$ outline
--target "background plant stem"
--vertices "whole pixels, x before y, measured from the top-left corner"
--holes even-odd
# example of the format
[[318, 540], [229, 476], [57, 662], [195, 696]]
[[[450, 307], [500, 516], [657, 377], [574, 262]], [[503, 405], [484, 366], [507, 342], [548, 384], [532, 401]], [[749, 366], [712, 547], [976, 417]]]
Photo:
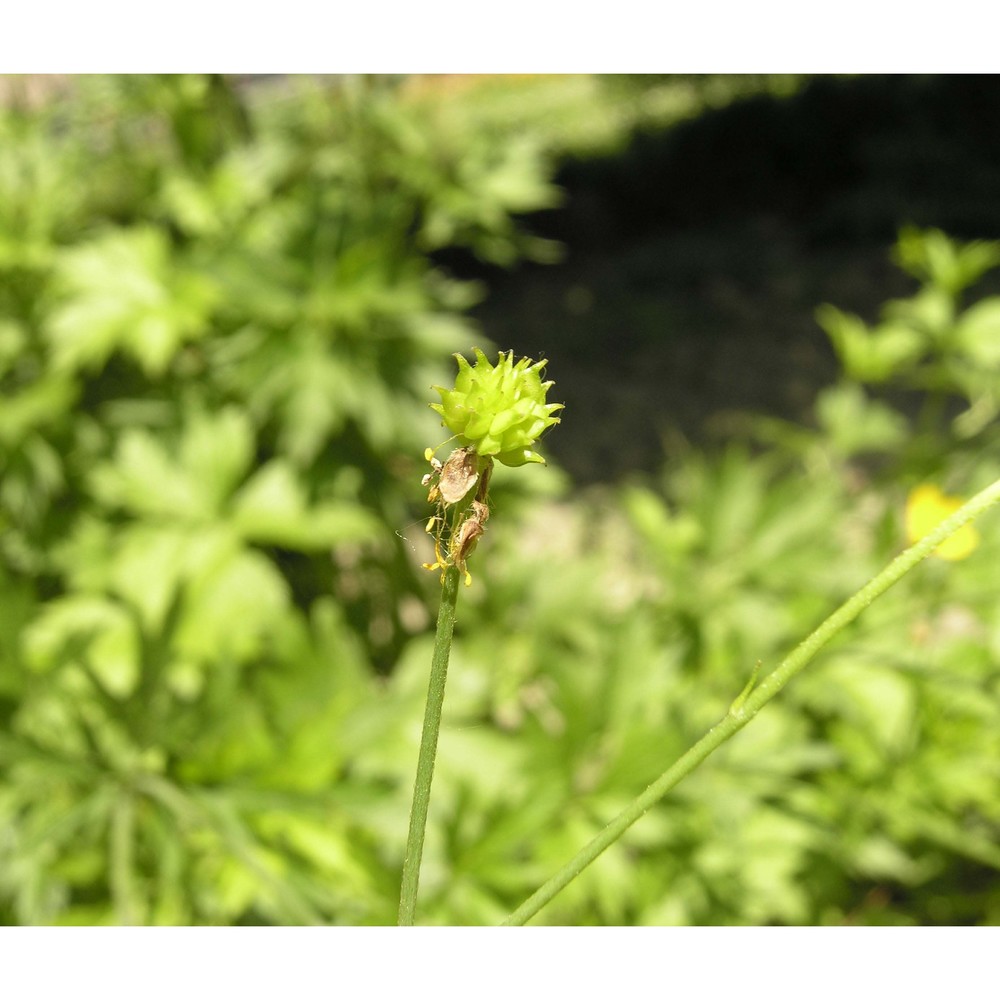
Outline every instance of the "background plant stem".
[[741, 729], [836, 635], [876, 599], [937, 548], [940, 543], [1000, 500], [1000, 483], [999, 479], [976, 495], [922, 539], [902, 553], [831, 615], [752, 691], [736, 700], [725, 717], [696, 743], [599, 833], [573, 858], [508, 917], [502, 925], [522, 925], [550, 901], [649, 809], [714, 751]]
[[131, 790], [122, 788], [116, 798], [112, 811], [112, 819], [110, 829], [110, 856], [111, 860], [110, 879], [117, 921], [122, 926], [131, 926], [137, 924], [133, 877], [134, 855], [135, 802]]
[[398, 924], [402, 926], [413, 926], [420, 869], [433, 773], [436, 755], [454, 624], [460, 572], [453, 566], [446, 570], [443, 583], [419, 755], [406, 851], [403, 867]]

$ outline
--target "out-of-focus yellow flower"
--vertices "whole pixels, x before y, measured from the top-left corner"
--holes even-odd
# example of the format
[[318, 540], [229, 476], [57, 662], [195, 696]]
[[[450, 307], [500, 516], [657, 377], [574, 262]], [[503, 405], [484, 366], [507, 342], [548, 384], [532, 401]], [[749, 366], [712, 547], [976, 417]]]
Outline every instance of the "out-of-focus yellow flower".
[[[963, 499], [944, 495], [935, 484], [922, 484], [911, 491], [906, 502], [905, 519], [907, 535], [911, 544], [924, 537], [942, 521], [963, 505]], [[966, 558], [978, 545], [980, 536], [972, 524], [966, 524], [937, 548], [933, 554], [948, 560], [958, 560]]]

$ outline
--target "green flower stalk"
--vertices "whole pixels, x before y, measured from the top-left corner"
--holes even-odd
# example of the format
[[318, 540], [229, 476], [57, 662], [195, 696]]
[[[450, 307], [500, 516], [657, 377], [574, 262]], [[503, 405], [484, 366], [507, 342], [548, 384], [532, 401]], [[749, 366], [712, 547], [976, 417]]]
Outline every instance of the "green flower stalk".
[[432, 404], [458, 444], [445, 462], [438, 461], [431, 447], [424, 452], [432, 470], [423, 477], [423, 485], [429, 487], [428, 502], [436, 507], [426, 529], [435, 536], [435, 562], [424, 564], [427, 569], [441, 571], [442, 590], [401, 884], [399, 925], [414, 924], [419, 876], [460, 578], [463, 573], [467, 587], [472, 579], [465, 563], [483, 534], [490, 515], [488, 488], [495, 460], [510, 467], [545, 461], [533, 448], [541, 434], [560, 419], [552, 415], [564, 405], [544, 401], [553, 381], [542, 382], [541, 373], [548, 362], [523, 358], [514, 364], [512, 352], [500, 353], [496, 366], [490, 364], [483, 352], [476, 348], [477, 363], [472, 367], [462, 355], [455, 355], [459, 368], [454, 389], [436, 388], [442, 403]]
[[481, 457], [493, 457], [506, 466], [519, 466], [529, 463], [545, 463], [543, 459], [532, 447], [547, 428], [559, 422], [553, 413], [563, 408], [563, 404], [544, 402], [553, 381], [542, 382], [541, 375], [547, 362], [524, 358], [513, 364], [513, 351], [500, 354], [496, 366], [492, 366], [482, 351], [476, 348], [477, 363], [472, 367], [460, 353], [455, 355], [459, 368], [454, 389], [435, 388], [443, 401], [430, 406], [443, 417], [443, 422], [461, 444]]

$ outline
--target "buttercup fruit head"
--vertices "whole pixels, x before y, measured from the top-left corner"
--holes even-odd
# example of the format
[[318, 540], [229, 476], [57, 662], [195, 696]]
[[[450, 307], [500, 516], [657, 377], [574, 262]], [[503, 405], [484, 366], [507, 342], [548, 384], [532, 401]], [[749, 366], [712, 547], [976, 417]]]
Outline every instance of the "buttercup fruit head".
[[513, 363], [513, 352], [501, 353], [495, 367], [477, 347], [476, 364], [471, 366], [461, 354], [455, 354], [459, 369], [453, 390], [434, 386], [442, 401], [431, 405], [443, 418], [443, 422], [462, 445], [482, 457], [491, 457], [508, 466], [518, 466], [528, 463], [544, 463], [544, 459], [533, 449], [544, 430], [560, 421], [552, 414], [563, 408], [563, 404], [546, 402], [547, 391], [555, 382], [541, 380], [541, 374], [548, 361], [533, 362], [528, 357]]

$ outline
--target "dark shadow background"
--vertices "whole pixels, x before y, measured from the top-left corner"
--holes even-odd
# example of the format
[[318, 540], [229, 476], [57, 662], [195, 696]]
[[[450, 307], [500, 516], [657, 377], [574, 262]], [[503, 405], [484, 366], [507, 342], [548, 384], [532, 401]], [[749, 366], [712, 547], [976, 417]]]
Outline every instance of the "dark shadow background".
[[815, 77], [791, 98], [750, 97], [664, 131], [637, 133], [623, 154], [561, 163], [556, 182], [567, 192], [564, 206], [524, 219], [531, 231], [563, 241], [566, 255], [559, 265], [522, 265], [508, 272], [485, 268], [468, 259], [447, 261], [458, 272], [486, 280], [490, 294], [474, 315], [498, 348], [550, 359], [555, 397], [571, 414], [545, 448], [580, 483], [613, 481], [629, 470], [658, 469], [675, 432], [706, 445], [734, 426], [734, 413], [753, 412], [808, 422], [815, 393], [837, 376], [834, 356], [813, 314], [824, 301], [873, 321], [883, 301], [910, 293], [916, 284], [890, 262], [889, 250], [901, 225], [934, 226], [963, 239], [1000, 237], [1000, 76], [870, 76], [851, 78]]

